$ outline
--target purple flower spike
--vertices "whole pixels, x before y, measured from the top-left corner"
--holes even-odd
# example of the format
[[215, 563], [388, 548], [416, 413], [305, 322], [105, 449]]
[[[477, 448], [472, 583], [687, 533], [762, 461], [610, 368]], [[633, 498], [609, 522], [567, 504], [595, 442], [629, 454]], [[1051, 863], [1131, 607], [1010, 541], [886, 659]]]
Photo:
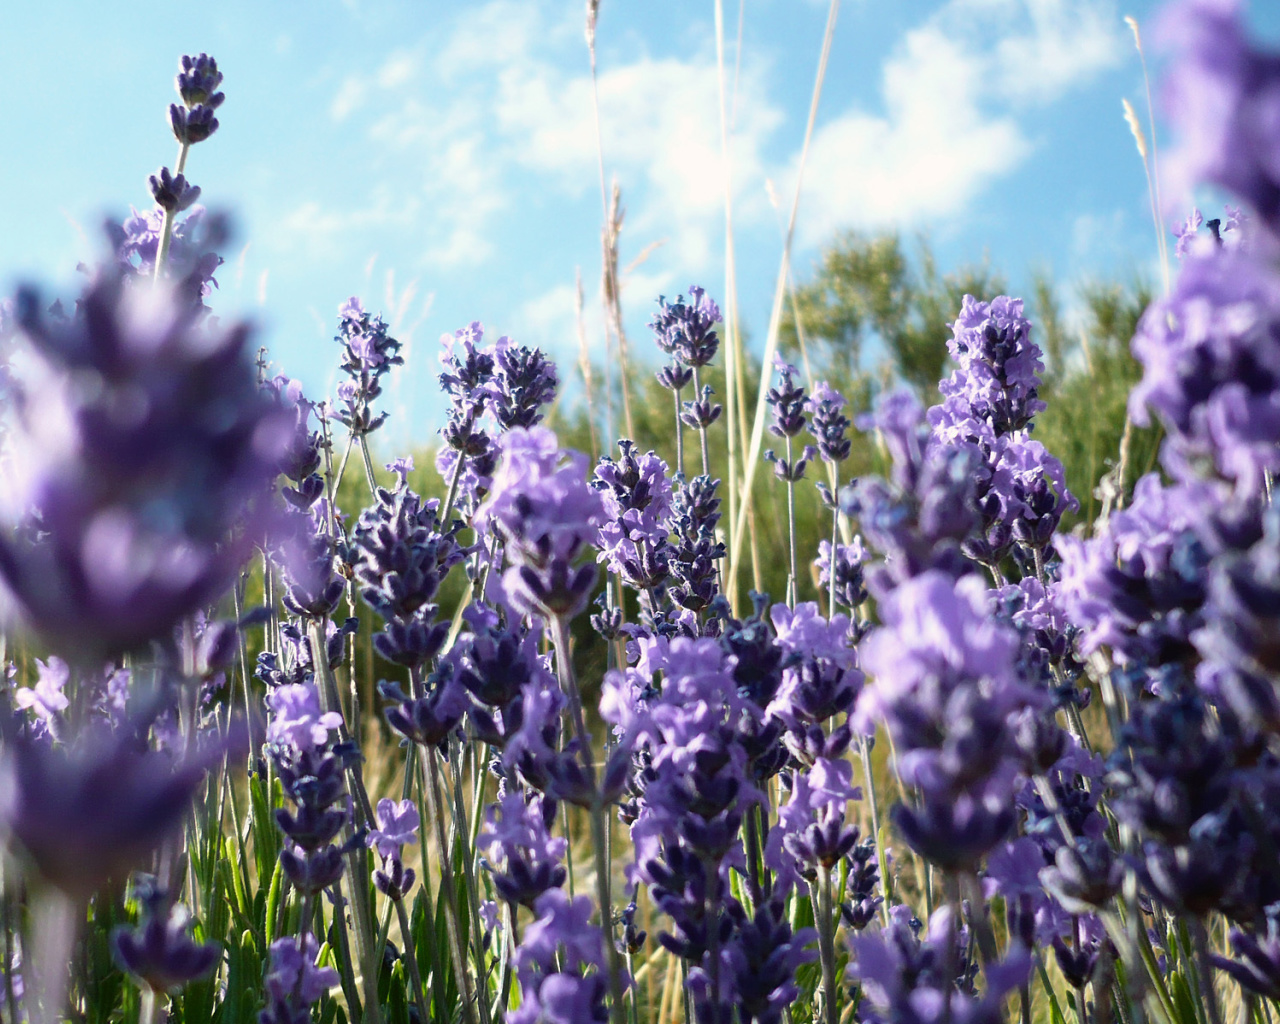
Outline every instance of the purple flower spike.
[[516, 345], [504, 335], [494, 345], [494, 375], [487, 386], [489, 407], [502, 430], [531, 429], [544, 418], [543, 407], [554, 399], [559, 383], [556, 367], [540, 350]]
[[824, 381], [815, 383], [813, 394], [805, 401], [805, 408], [811, 417], [811, 431], [818, 442], [818, 450], [824, 461], [840, 463], [849, 457], [852, 445], [846, 434], [851, 422], [842, 411], [847, 402], [842, 394]]
[[61, 655], [92, 663], [170, 634], [177, 621], [217, 600], [267, 529], [266, 492], [289, 437], [289, 423], [258, 388], [246, 324], [225, 329], [208, 322], [176, 289], [129, 289], [120, 275], [104, 272], [81, 299], [76, 318], [59, 322], [45, 315], [35, 291], [23, 290], [18, 302], [29, 367], [13, 398], [12, 465], [0, 512], [8, 527], [0, 532], [0, 604], [5, 618], [21, 620]]
[[663, 296], [659, 300], [659, 311], [650, 323], [659, 349], [689, 368], [706, 366], [714, 359], [720, 341], [713, 328], [722, 318], [719, 308], [700, 286], [690, 286], [689, 291], [690, 298], [687, 303], [682, 295], [670, 305]]
[[1186, 259], [1171, 295], [1152, 304], [1140, 322], [1132, 343], [1133, 356], [1143, 365], [1143, 377], [1130, 395], [1129, 412], [1135, 423], [1147, 426], [1154, 411], [1169, 433], [1162, 456], [1166, 466], [1179, 480], [1191, 480], [1204, 470], [1233, 482], [1243, 495], [1260, 493], [1265, 473], [1280, 471], [1280, 452], [1275, 443], [1280, 433], [1280, 277], [1272, 268], [1244, 253], [1224, 251]]

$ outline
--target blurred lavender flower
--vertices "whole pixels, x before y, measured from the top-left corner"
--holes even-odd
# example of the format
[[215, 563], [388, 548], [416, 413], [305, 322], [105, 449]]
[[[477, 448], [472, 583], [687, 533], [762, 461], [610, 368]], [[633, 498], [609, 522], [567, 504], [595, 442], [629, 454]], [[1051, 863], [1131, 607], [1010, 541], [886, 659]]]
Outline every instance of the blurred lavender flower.
[[511, 1024], [605, 1024], [610, 1018], [604, 1002], [607, 987], [604, 946], [601, 929], [589, 923], [594, 909], [589, 898], [580, 896], [572, 900], [559, 889], [549, 889], [538, 901], [535, 908], [537, 920], [526, 928], [523, 939], [514, 956], [515, 969], [521, 985], [521, 1006], [506, 1017]]
[[1006, 721], [1011, 713], [1036, 702], [1036, 695], [1018, 680], [1015, 670], [1017, 635], [991, 620], [986, 589], [975, 575], [956, 581], [935, 570], [900, 585], [880, 603], [883, 625], [861, 643], [861, 661], [876, 682], [861, 691], [854, 717], [855, 728], [866, 731], [883, 722], [894, 740], [900, 777], [920, 790], [920, 806], [895, 805], [892, 818], [908, 843], [924, 856], [947, 867], [969, 869], [1012, 828], [1014, 784], [1020, 760]]
[[177, 762], [167, 754], [140, 749], [134, 728], [115, 731], [97, 728], [81, 734], [72, 746], [52, 745], [21, 735], [6, 736], [0, 756], [0, 829], [12, 851], [35, 872], [35, 876], [75, 898], [85, 899], [110, 879], [121, 879], [177, 830], [205, 771], [226, 754], [227, 742], [200, 744], [188, 758]]
[[1181, 135], [1180, 144], [1168, 160], [1170, 194], [1181, 198], [1197, 183], [1211, 182], [1229, 190], [1251, 205], [1273, 233], [1280, 233], [1280, 115], [1280, 53], [1254, 48], [1246, 37], [1239, 3], [1234, 0], [1184, 0], [1169, 7], [1159, 27], [1164, 46], [1177, 52], [1164, 86], [1164, 102]]
[[1129, 414], [1138, 425], [1149, 425], [1153, 410], [1169, 433], [1161, 457], [1176, 479], [1190, 482], [1203, 468], [1233, 483], [1242, 495], [1260, 494], [1266, 473], [1280, 471], [1280, 349], [1280, 274], [1248, 254], [1223, 251], [1185, 259], [1172, 294], [1153, 303], [1141, 320], [1132, 343], [1133, 354], [1143, 365], [1143, 376], [1130, 395]]
[[196, 943], [190, 936], [192, 916], [182, 904], [171, 904], [165, 894], [151, 891], [143, 900], [144, 907], [141, 921], [136, 928], [119, 927], [111, 935], [112, 950], [118, 965], [156, 992], [173, 992], [209, 974], [221, 959], [221, 947], [216, 943]]
[[503, 542], [512, 564], [503, 577], [508, 592], [520, 612], [539, 610], [549, 615], [575, 615], [586, 605], [597, 572], [593, 564], [573, 568], [573, 560], [594, 541], [605, 518], [603, 498], [586, 481], [586, 456], [559, 448], [554, 432], [537, 426], [533, 429], [513, 428], [503, 435], [500, 445], [502, 453], [489, 498], [476, 514], [475, 526], [480, 532], [493, 531]]
[[263, 979], [268, 1003], [258, 1016], [259, 1024], [297, 1024], [301, 1020], [309, 1019], [311, 1005], [340, 981], [338, 972], [331, 967], [319, 968], [315, 963], [319, 950], [316, 937], [308, 932], [299, 938], [287, 937], [276, 940], [270, 945], [268, 967]]
[[1130, 507], [1113, 513], [1090, 539], [1060, 536], [1055, 541], [1062, 562], [1057, 597], [1071, 621], [1081, 627], [1080, 648], [1085, 655], [1106, 644], [1118, 662], [1149, 659], [1166, 663], [1191, 654], [1189, 635], [1198, 626], [1205, 593], [1203, 573], [1209, 555], [1196, 535], [1197, 517], [1216, 503], [1206, 487], [1194, 483], [1166, 489], [1154, 473], [1138, 480]]
[[866, 476], [840, 489], [839, 510], [857, 519], [864, 539], [885, 558], [883, 564], [869, 567], [866, 574], [869, 591], [880, 600], [896, 585], [932, 569], [959, 578], [973, 569], [961, 546], [978, 524], [975, 489], [983, 456], [970, 444], [947, 445], [937, 442], [926, 424], [924, 410], [913, 394], [904, 390], [883, 397], [873, 414], [859, 418], [860, 429], [875, 429], [893, 458], [890, 481]]
[[1264, 936], [1258, 937], [1237, 929], [1232, 929], [1230, 935], [1233, 951], [1239, 959], [1233, 960], [1215, 955], [1210, 956], [1211, 963], [1234, 978], [1245, 991], [1272, 1000], [1280, 998], [1280, 929], [1277, 922], [1277, 907], [1270, 907], [1266, 916], [1267, 928]]
[[19, 317], [28, 347], [28, 365], [14, 399], [14, 420], [3, 513], [11, 528], [0, 539], [0, 584], [8, 620], [19, 619], [65, 656], [94, 662], [169, 634], [178, 620], [219, 597], [266, 528], [268, 512], [264, 497], [289, 437], [288, 423], [258, 389], [244, 324], [225, 330], [205, 320], [169, 288], [126, 289], [119, 274], [103, 273], [80, 301], [77, 318], [60, 323], [42, 315], [35, 291], [20, 292]]
[[339, 571], [335, 556], [335, 530], [341, 513], [333, 509], [327, 498], [319, 498], [306, 511], [287, 507], [277, 520], [276, 541], [271, 553], [273, 561], [280, 570], [284, 587], [283, 604], [291, 614], [313, 619], [333, 615], [345, 589], [345, 578]]
[[[923, 942], [918, 936], [919, 925], [908, 908], [900, 904], [890, 910], [891, 922], [886, 929], [866, 931], [850, 939], [854, 954], [848, 973], [861, 985], [864, 1001], [858, 1017], [867, 1024], [932, 1024], [941, 1020], [958, 1024], [996, 1024], [1003, 1019], [1001, 1009], [1004, 997], [1027, 979], [1032, 963], [1030, 955], [1021, 946], [1013, 945], [1004, 960], [986, 965], [986, 989], [980, 997], [966, 972], [949, 978], [947, 971], [965, 963], [963, 954], [968, 944], [957, 935], [949, 907], [940, 908], [931, 919]], [[949, 942], [961, 944], [961, 956], [949, 955], [946, 947]]]

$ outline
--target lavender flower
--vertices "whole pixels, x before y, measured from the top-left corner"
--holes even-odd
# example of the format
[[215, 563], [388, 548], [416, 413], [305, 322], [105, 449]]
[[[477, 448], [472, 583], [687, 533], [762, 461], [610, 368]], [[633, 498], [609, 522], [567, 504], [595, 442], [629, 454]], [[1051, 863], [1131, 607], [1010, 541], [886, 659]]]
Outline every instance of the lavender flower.
[[950, 868], [970, 868], [1007, 833], [1015, 821], [1011, 805], [1019, 759], [1006, 726], [1007, 715], [1036, 700], [1014, 675], [1017, 635], [990, 620], [986, 590], [975, 575], [956, 581], [938, 571], [931, 571], [898, 587], [881, 602], [882, 626], [862, 643], [862, 663], [876, 683], [862, 690], [854, 716], [856, 727], [865, 730], [882, 721], [894, 738], [901, 778], [919, 788], [922, 800], [917, 809], [898, 804], [893, 813], [895, 823], [912, 848]]
[[659, 310], [650, 323], [659, 349], [690, 369], [706, 366], [714, 359], [720, 341], [713, 327], [722, 320], [719, 308], [700, 286], [690, 286], [688, 303], [681, 294], [675, 303], [669, 304], [663, 296], [659, 300]]
[[533, 908], [545, 893], [562, 885], [567, 875], [563, 863], [567, 847], [566, 839], [551, 836], [549, 829], [555, 818], [557, 801], [535, 794], [528, 797], [512, 790], [486, 811], [486, 824], [479, 837], [478, 847], [487, 857], [486, 866], [490, 872], [496, 892], [509, 903]]
[[402, 365], [401, 343], [389, 335], [388, 326], [380, 316], [372, 316], [365, 311], [359, 299], [353, 296], [339, 308], [339, 331], [335, 339], [342, 347], [342, 369], [349, 379], [338, 386], [340, 409], [336, 416], [354, 435], [363, 437], [379, 428], [385, 421], [387, 413], [372, 413], [372, 404], [382, 393], [381, 379], [394, 366]]
[[[867, 556], [860, 536], [855, 535], [850, 545], [837, 544], [835, 548], [835, 595], [837, 604], [853, 612], [867, 599], [864, 572], [864, 566]], [[831, 588], [832, 556], [831, 542], [824, 539], [819, 542], [819, 555], [814, 564], [818, 570], [820, 587], [825, 591]]]
[[182, 174], [173, 175], [167, 167], [162, 167], [156, 175], [149, 176], [148, 182], [151, 193], [158, 206], [165, 211], [172, 213], [184, 211], [193, 205], [199, 197], [201, 190], [198, 186], [191, 185]]
[[604, 1003], [606, 990], [604, 945], [600, 928], [590, 924], [592, 905], [587, 897], [570, 898], [558, 889], [550, 889], [538, 901], [535, 908], [539, 918], [525, 930], [524, 939], [515, 955], [515, 966], [521, 987], [521, 1006], [507, 1015], [511, 1024], [569, 1024], [604, 1024], [610, 1018]]
[[[1001, 1008], [1004, 996], [1024, 982], [1031, 968], [1031, 958], [1025, 950], [1015, 946], [1004, 960], [986, 965], [986, 991], [979, 997], [968, 972], [948, 977], [948, 966], [954, 971], [969, 943], [960, 941], [949, 907], [940, 908], [931, 919], [923, 941], [918, 937], [919, 925], [907, 907], [900, 905], [890, 910], [891, 924], [881, 931], [868, 931], [851, 938], [854, 955], [849, 974], [860, 983], [865, 1001], [869, 1003], [859, 1015], [866, 1024], [929, 1024], [944, 1020], [960, 1024], [995, 1024], [1002, 1019]], [[947, 943], [959, 943], [961, 956], [947, 953]]]
[[267, 1004], [258, 1017], [259, 1024], [294, 1024], [309, 1017], [309, 1008], [339, 981], [338, 971], [330, 967], [318, 968], [315, 963], [319, 948], [315, 936], [308, 932], [300, 938], [288, 937], [279, 939], [271, 944], [269, 952], [269, 965], [264, 977]]
[[520, 611], [540, 610], [549, 615], [573, 615], [584, 608], [597, 572], [592, 564], [573, 569], [572, 562], [594, 540], [604, 519], [603, 498], [586, 484], [586, 456], [559, 448], [554, 433], [542, 427], [530, 429], [516, 428], [507, 432], [500, 442], [502, 454], [489, 498], [477, 512], [475, 524], [479, 531], [492, 531], [503, 541], [508, 558], [514, 563], [503, 576], [508, 592]]
[[402, 847], [418, 841], [417, 833], [421, 823], [419, 815], [411, 800], [396, 802], [386, 798], [379, 800], [376, 811], [379, 828], [370, 830], [364, 841], [372, 848], [376, 848], [382, 860], [382, 869], [374, 871], [374, 882], [379, 891], [393, 900], [401, 900], [411, 888], [416, 878], [414, 870], [405, 867], [402, 860]]
[[1280, 470], [1280, 452], [1275, 443], [1280, 424], [1280, 275], [1248, 254], [1226, 251], [1186, 259], [1171, 295], [1153, 304], [1141, 321], [1132, 343], [1134, 356], [1143, 364], [1143, 377], [1130, 396], [1129, 411], [1136, 424], [1147, 425], [1153, 410], [1169, 432], [1162, 459], [1179, 480], [1192, 480], [1201, 467], [1233, 483], [1242, 495], [1256, 495], [1262, 491], [1264, 474]]
[[814, 385], [813, 393], [805, 400], [805, 410], [810, 414], [811, 432], [818, 443], [817, 448], [824, 461], [838, 463], [845, 461], [851, 453], [851, 442], [845, 435], [852, 423], [841, 411], [847, 402], [842, 394], [823, 380]]
[[647, 590], [661, 585], [668, 578], [670, 553], [669, 537], [672, 500], [666, 464], [652, 451], [638, 458], [634, 444], [624, 439], [618, 443], [622, 454], [618, 462], [603, 455], [591, 485], [602, 494], [606, 521], [599, 531], [599, 559], [636, 590]]
[[671, 520], [672, 530], [675, 535], [674, 550], [670, 562], [670, 569], [674, 582], [671, 588], [672, 599], [680, 606], [694, 612], [702, 612], [712, 603], [718, 592], [717, 561], [725, 556], [725, 545], [717, 539], [716, 526], [720, 518], [720, 499], [716, 496], [720, 481], [700, 475], [682, 486], [673, 499]]
[[197, 56], [184, 55], [180, 62], [180, 70], [176, 80], [176, 87], [184, 105], [171, 105], [169, 114], [171, 126], [179, 143], [186, 146], [205, 140], [216, 131], [219, 123], [213, 113], [224, 102], [225, 94], [216, 91], [223, 81], [223, 74], [218, 70], [217, 61], [202, 52]]
[[1238, 3], [1187, 0], [1172, 6], [1159, 26], [1166, 45], [1179, 53], [1165, 84], [1164, 100], [1182, 136], [1171, 160], [1173, 194], [1183, 194], [1198, 182], [1211, 182], [1227, 189], [1249, 203], [1273, 232], [1280, 226], [1280, 147], [1276, 134], [1276, 84], [1280, 79], [1280, 54], [1254, 48], [1246, 38]]
[[502, 430], [531, 429], [544, 418], [542, 408], [554, 398], [559, 384], [558, 375], [554, 363], [547, 359], [540, 350], [516, 345], [503, 335], [494, 345], [494, 374], [487, 388], [490, 409]]
[[221, 959], [221, 947], [215, 943], [195, 943], [190, 936], [191, 914], [182, 904], [170, 904], [164, 893], [150, 893], [145, 900], [142, 920], [136, 928], [117, 928], [112, 935], [112, 952], [121, 967], [156, 992], [175, 991], [209, 974]]
[[1030, 322], [1024, 318], [1022, 300], [1002, 295], [987, 303], [965, 294], [960, 313], [953, 326], [953, 336], [948, 342], [948, 351], [958, 367], [938, 385], [944, 399], [955, 399], [965, 407], [969, 416], [987, 423], [997, 436], [1027, 428], [1032, 418], [1046, 406], [1038, 396], [1041, 372], [1040, 349], [1030, 339]]
[[394, 491], [378, 487], [373, 506], [363, 511], [351, 535], [350, 547], [353, 577], [363, 599], [388, 623], [385, 630], [374, 638], [375, 649], [387, 660], [416, 669], [434, 657], [447, 637], [448, 623], [436, 621], [438, 606], [431, 602], [450, 569], [464, 559], [465, 551], [455, 541], [460, 522], [447, 527], [439, 521], [439, 501], [424, 501], [409, 488], [403, 475]]
[[164, 287], [149, 291], [126, 289], [119, 275], [104, 273], [82, 298], [77, 319], [56, 323], [40, 313], [38, 296], [28, 289], [19, 296], [20, 317], [31, 364], [15, 398], [12, 473], [6, 491], [8, 530], [0, 540], [0, 585], [9, 620], [20, 619], [61, 653], [92, 662], [169, 634], [177, 621], [220, 596], [266, 525], [265, 493], [288, 437], [287, 425], [257, 387], [245, 324], [225, 330], [200, 319], [197, 312]]
[[43, 880], [77, 899], [87, 898], [110, 879], [121, 879], [179, 828], [194, 792], [210, 765], [219, 762], [227, 749], [224, 743], [207, 744], [179, 762], [166, 754], [138, 749], [135, 729], [125, 728], [115, 732], [94, 729], [78, 737], [74, 746], [54, 746], [20, 735], [6, 737], [0, 761], [0, 827], [11, 850]]

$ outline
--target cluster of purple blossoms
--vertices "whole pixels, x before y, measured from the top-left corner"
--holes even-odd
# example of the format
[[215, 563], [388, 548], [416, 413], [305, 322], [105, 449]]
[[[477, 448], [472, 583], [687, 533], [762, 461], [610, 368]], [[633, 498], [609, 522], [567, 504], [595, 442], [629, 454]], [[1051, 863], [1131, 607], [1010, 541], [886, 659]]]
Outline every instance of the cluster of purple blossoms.
[[455, 539], [462, 522], [440, 523], [438, 500], [425, 500], [408, 488], [407, 473], [412, 467], [411, 460], [397, 466], [398, 482], [394, 490], [378, 486], [374, 504], [362, 512], [350, 535], [349, 556], [353, 580], [365, 602], [385, 620], [384, 630], [373, 638], [374, 649], [389, 662], [418, 669], [437, 655], [447, 636], [449, 623], [437, 620], [438, 606], [432, 602], [450, 569], [464, 559], [465, 551]]
[[1169, 183], [1174, 194], [1183, 195], [1201, 181], [1217, 184], [1248, 204], [1271, 234], [1280, 236], [1280, 133], [1276, 131], [1278, 102], [1275, 84], [1280, 80], [1280, 53], [1257, 49], [1248, 40], [1238, 0], [1185, 0], [1170, 7], [1159, 26], [1166, 48], [1178, 51], [1165, 82], [1163, 100], [1179, 131], [1179, 144], [1169, 159]]
[[521, 1005], [506, 1016], [510, 1024], [549, 1024], [562, 1021], [577, 1024], [605, 1024], [610, 1019], [604, 1000], [608, 988], [603, 936], [600, 928], [589, 923], [594, 910], [589, 898], [580, 896], [572, 899], [556, 887], [542, 894], [535, 905], [537, 920], [527, 928], [515, 957], [515, 969], [521, 988]]
[[378, 852], [382, 866], [374, 872], [374, 882], [378, 890], [394, 901], [402, 901], [417, 879], [414, 870], [404, 866], [402, 855], [403, 846], [418, 842], [417, 832], [421, 824], [420, 815], [410, 800], [395, 801], [385, 798], [378, 801], [376, 812], [378, 827], [370, 830], [365, 838], [367, 845]]
[[491, 388], [495, 367], [492, 346], [479, 347], [484, 330], [477, 321], [465, 328], [442, 336], [440, 360], [444, 370], [439, 376], [439, 381], [450, 402], [446, 422], [440, 433], [444, 443], [437, 455], [436, 466], [443, 479], [458, 482], [452, 485], [455, 506], [469, 518], [491, 486], [497, 455], [493, 439], [487, 431], [484, 416], [492, 398]]
[[981, 457], [971, 444], [946, 445], [937, 441], [925, 422], [924, 409], [912, 394], [902, 390], [883, 397], [874, 414], [860, 418], [859, 427], [877, 430], [892, 459], [892, 478], [863, 477], [840, 489], [839, 510], [857, 521], [863, 538], [883, 557], [883, 563], [869, 566], [864, 574], [871, 594], [880, 600], [897, 585], [932, 569], [957, 578], [970, 572], [974, 566], [961, 548], [977, 525], [975, 482]]
[[538, 611], [548, 616], [574, 616], [585, 607], [597, 574], [594, 564], [574, 566], [574, 560], [594, 542], [605, 519], [603, 498], [586, 482], [586, 456], [560, 448], [554, 433], [543, 427], [509, 429], [499, 441], [501, 455], [488, 499], [476, 513], [474, 523], [482, 537], [493, 536], [502, 543], [510, 566], [502, 577], [514, 606], [523, 613]]
[[921, 925], [903, 904], [891, 909], [888, 927], [865, 932], [851, 939], [854, 957], [849, 969], [851, 977], [860, 984], [865, 1002], [859, 1013], [864, 1024], [936, 1024], [942, 1020], [960, 1024], [997, 1024], [1003, 1019], [1002, 1006], [1005, 996], [1025, 982], [1033, 962], [1025, 949], [1014, 949], [1004, 960], [985, 964], [985, 990], [980, 994], [976, 986], [977, 968], [968, 952], [972, 942], [967, 930], [959, 927], [949, 906], [938, 909], [930, 920], [922, 940], [920, 936]]
[[[665, 675], [661, 693], [635, 704], [622, 695], [610, 704], [614, 725], [632, 732], [646, 751], [641, 776], [642, 797], [631, 834], [635, 852], [634, 877], [647, 883], [656, 905], [672, 919], [672, 931], [659, 934], [659, 942], [692, 965], [691, 979], [707, 978], [703, 1000], [714, 1008], [721, 1004], [720, 956], [732, 934], [732, 917], [725, 912], [732, 902], [728, 874], [731, 863], [743, 867], [739, 830], [760, 794], [748, 774], [748, 754], [739, 740], [736, 719], [750, 712], [732, 675], [733, 664], [716, 640], [679, 638], [652, 649], [645, 669], [661, 669]], [[634, 694], [626, 673], [613, 673], [606, 684]]]
[[331, 967], [320, 968], [315, 965], [320, 950], [315, 936], [307, 932], [302, 938], [286, 937], [277, 940], [270, 945], [268, 966], [263, 979], [267, 997], [266, 1007], [258, 1014], [258, 1024], [297, 1024], [310, 1018], [310, 1007], [339, 982], [338, 971]]
[[1260, 493], [1266, 475], [1280, 468], [1280, 337], [1280, 272], [1246, 251], [1215, 250], [1185, 258], [1172, 294], [1155, 302], [1143, 317], [1132, 343], [1133, 354], [1143, 366], [1143, 377], [1130, 396], [1129, 413], [1137, 425], [1148, 425], [1153, 411], [1168, 433], [1161, 459], [1170, 473], [1183, 482], [1204, 475], [1216, 476], [1232, 485], [1242, 497]]
[[265, 530], [270, 515], [264, 498], [290, 433], [286, 419], [258, 389], [246, 325], [217, 326], [163, 285], [147, 290], [126, 288], [120, 275], [105, 271], [80, 300], [75, 318], [60, 321], [43, 314], [35, 291], [22, 290], [18, 302], [20, 333], [26, 345], [26, 368], [14, 389], [4, 516], [10, 527], [0, 539], [0, 588], [6, 619], [21, 621], [54, 648], [80, 660], [95, 661], [170, 634], [178, 620], [218, 599]]
[[900, 585], [880, 603], [882, 625], [861, 644], [861, 662], [876, 681], [861, 692], [854, 720], [865, 730], [883, 722], [894, 741], [900, 777], [919, 791], [918, 806], [895, 805], [892, 820], [909, 845], [931, 861], [953, 871], [974, 871], [983, 856], [1007, 835], [1015, 823], [1013, 801], [1021, 759], [1006, 723], [1011, 714], [1037, 701], [1015, 673], [1017, 634], [992, 621], [987, 590], [976, 574], [957, 580], [933, 570]]
[[[788, 454], [792, 450], [791, 440], [804, 431], [807, 423], [805, 412], [808, 406], [804, 388], [795, 384], [796, 368], [778, 357], [776, 363], [779, 379], [778, 385], [769, 389], [766, 397], [772, 420], [768, 428], [771, 433], [786, 441]], [[817, 448], [805, 445], [801, 459], [793, 459], [789, 454], [784, 458], [780, 458], [770, 449], [764, 453], [765, 460], [773, 464], [775, 476], [780, 480], [790, 483], [803, 479], [807, 463], [817, 456]]]
[[819, 381], [814, 385], [813, 392], [805, 401], [804, 407], [810, 417], [810, 429], [817, 443], [817, 451], [824, 461], [838, 464], [848, 459], [852, 449], [852, 443], [846, 434], [852, 423], [843, 412], [846, 402], [844, 396], [825, 381]]
[[289, 841], [279, 857], [286, 876], [301, 893], [311, 896], [335, 885], [342, 876], [344, 847], [333, 842], [350, 820], [344, 778], [347, 758], [356, 755], [344, 746], [331, 744], [330, 732], [341, 727], [342, 719], [338, 712], [323, 712], [315, 686], [305, 683], [281, 685], [269, 691], [265, 698], [269, 713], [267, 747], [286, 795], [296, 808], [292, 811], [281, 807], [276, 813], [276, 823]]
[[502, 752], [509, 738], [519, 730], [523, 721], [523, 698], [527, 686], [534, 692], [558, 688], [549, 664], [550, 656], [541, 654], [539, 648], [544, 632], [537, 622], [526, 626], [520, 615], [474, 602], [462, 614], [470, 630], [460, 636], [446, 657], [456, 666], [456, 679], [474, 700], [467, 713], [476, 738]]
[[591, 485], [602, 495], [606, 519], [598, 534], [599, 560], [620, 577], [624, 583], [638, 591], [650, 591], [664, 586], [670, 575], [670, 519], [672, 511], [672, 491], [665, 462], [653, 452], [638, 457], [633, 442], [623, 440], [619, 442], [621, 457], [617, 460], [602, 456]]
[[650, 323], [658, 348], [678, 365], [691, 370], [709, 365], [718, 351], [719, 339], [713, 327], [723, 319], [719, 307], [703, 288], [695, 285], [689, 288], [689, 299], [687, 303], [682, 294], [674, 303], [668, 303], [664, 296], [659, 298], [659, 310]]
[[987, 303], [966, 295], [947, 347], [957, 367], [939, 386], [944, 402], [928, 411], [929, 422], [942, 444], [972, 446], [983, 459], [974, 500], [982, 518], [979, 528], [965, 543], [967, 555], [990, 567], [1000, 564], [1018, 543], [1038, 552], [1044, 551], [1066, 509], [1078, 510], [1078, 502], [1066, 489], [1064, 466], [1039, 443], [1028, 438], [1034, 416], [1046, 407], [1038, 395], [1041, 370], [1040, 349], [1030, 338], [1030, 322], [1022, 316], [1023, 301], [1002, 295]]
[[114, 931], [111, 938], [113, 954], [121, 967], [157, 993], [173, 991], [209, 974], [221, 959], [221, 947], [215, 943], [197, 943], [190, 936], [192, 916], [183, 905], [171, 902], [167, 894], [145, 881], [138, 895], [143, 908], [137, 928], [120, 927]]
[[176, 87], [182, 101], [182, 105], [170, 104], [169, 120], [176, 139], [184, 148], [207, 139], [216, 131], [219, 125], [215, 112], [224, 101], [225, 95], [217, 90], [224, 79], [215, 59], [203, 53], [196, 56], [184, 55], [181, 59], [181, 67], [176, 79]]
[[339, 308], [339, 331], [335, 339], [342, 347], [341, 368], [348, 378], [338, 386], [337, 395], [340, 405], [335, 417], [349, 429], [353, 436], [363, 438], [379, 428], [386, 420], [387, 412], [373, 414], [372, 405], [382, 392], [381, 380], [393, 366], [402, 365], [401, 343], [389, 335], [388, 326], [380, 316], [373, 316], [365, 311], [359, 299], [353, 296]]
[[555, 800], [536, 793], [527, 795], [514, 790], [508, 792], [487, 810], [485, 827], [480, 834], [478, 847], [487, 857], [482, 862], [489, 872], [496, 892], [507, 903], [533, 909], [544, 894], [563, 885], [567, 875], [563, 862], [567, 848], [567, 840], [551, 835], [550, 828], [555, 819], [558, 805]]

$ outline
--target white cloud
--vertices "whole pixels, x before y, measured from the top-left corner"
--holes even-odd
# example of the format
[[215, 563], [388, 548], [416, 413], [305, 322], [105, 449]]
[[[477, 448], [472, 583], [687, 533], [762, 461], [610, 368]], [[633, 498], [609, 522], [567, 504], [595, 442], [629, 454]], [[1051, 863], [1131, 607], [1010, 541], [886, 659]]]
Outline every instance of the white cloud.
[[849, 225], [901, 224], [956, 215], [985, 187], [1020, 164], [1034, 148], [1022, 119], [1028, 109], [1052, 102], [1118, 61], [1123, 41], [1111, 0], [949, 0], [921, 25], [908, 32], [884, 65], [882, 76], [883, 113], [871, 113], [857, 105], [828, 120], [816, 131], [805, 176], [803, 240], [815, 243], [828, 233], [833, 222]]

